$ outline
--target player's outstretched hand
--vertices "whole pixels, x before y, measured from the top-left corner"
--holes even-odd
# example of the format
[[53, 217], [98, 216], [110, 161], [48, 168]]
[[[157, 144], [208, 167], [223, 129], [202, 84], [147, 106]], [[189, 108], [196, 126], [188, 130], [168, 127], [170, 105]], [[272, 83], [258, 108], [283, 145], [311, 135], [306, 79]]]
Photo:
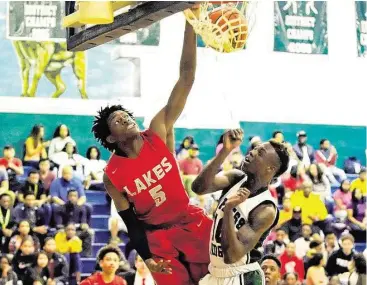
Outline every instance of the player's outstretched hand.
[[242, 141], [243, 141], [244, 133], [242, 129], [238, 128], [238, 129], [229, 130], [224, 134], [223, 141], [223, 148], [227, 151], [229, 152], [241, 145]]
[[172, 274], [172, 269], [170, 266], [170, 260], [159, 260], [157, 263], [154, 259], [150, 258], [151, 259], [147, 259], [145, 262], [148, 268], [151, 272], [165, 274]]
[[229, 200], [226, 201], [225, 208], [227, 210], [231, 210], [240, 204], [246, 201], [246, 200], [250, 195], [251, 194], [249, 190], [246, 188], [240, 188], [236, 194], [236, 195], [233, 196], [227, 199]]

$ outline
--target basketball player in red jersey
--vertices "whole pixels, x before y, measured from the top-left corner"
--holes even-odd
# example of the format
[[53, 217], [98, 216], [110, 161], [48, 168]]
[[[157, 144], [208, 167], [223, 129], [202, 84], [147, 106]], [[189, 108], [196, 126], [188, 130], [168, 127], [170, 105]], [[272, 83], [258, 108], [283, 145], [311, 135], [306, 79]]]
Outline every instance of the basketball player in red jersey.
[[209, 239], [212, 222], [203, 212], [200, 208], [189, 205], [189, 199], [183, 186], [177, 164], [173, 152], [174, 147], [173, 126], [183, 110], [194, 81], [196, 66], [196, 36], [190, 24], [186, 23], [183, 48], [180, 65], [180, 76], [170, 96], [166, 105], [152, 120], [149, 127], [146, 131], [140, 132], [132, 114], [120, 105], [109, 106], [100, 110], [92, 129], [96, 138], [102, 145], [113, 153], [105, 170], [104, 180], [105, 188], [113, 200], [119, 213], [127, 227], [130, 240], [136, 250], [146, 263], [158, 285], [181, 285], [196, 284], [208, 271], [209, 256], [207, 246]]

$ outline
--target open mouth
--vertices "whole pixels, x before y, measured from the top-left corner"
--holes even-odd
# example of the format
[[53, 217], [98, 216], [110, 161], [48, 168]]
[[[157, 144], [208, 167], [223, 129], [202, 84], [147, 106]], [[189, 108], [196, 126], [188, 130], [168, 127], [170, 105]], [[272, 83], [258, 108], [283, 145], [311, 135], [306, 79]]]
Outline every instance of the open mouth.
[[249, 164], [250, 162], [250, 160], [248, 156], [245, 156], [243, 160], [244, 163]]
[[135, 126], [134, 122], [133, 124], [131, 124], [126, 128], [129, 130], [134, 128]]

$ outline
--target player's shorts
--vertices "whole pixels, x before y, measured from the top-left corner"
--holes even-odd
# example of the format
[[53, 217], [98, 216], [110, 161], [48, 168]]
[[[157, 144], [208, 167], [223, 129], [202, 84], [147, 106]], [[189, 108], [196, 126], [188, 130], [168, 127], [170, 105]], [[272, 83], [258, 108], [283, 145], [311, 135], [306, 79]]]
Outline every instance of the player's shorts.
[[[216, 270], [212, 270], [210, 267], [211, 274], [206, 275], [201, 281], [200, 279], [199, 285], [265, 285], [265, 276], [258, 263], [253, 263], [244, 267], [244, 270], [241, 270], [241, 267], [232, 268]], [[251, 271], [247, 268], [245, 267], [249, 267]], [[244, 273], [238, 273], [242, 271]]]
[[161, 229], [147, 230], [147, 235], [150, 249], [155, 258], [160, 259], [171, 260], [172, 274], [168, 275], [152, 273], [157, 285], [185, 285], [198, 284], [199, 280], [205, 276], [208, 272], [209, 258], [209, 247], [210, 233], [212, 225], [212, 220], [205, 215], [202, 209], [190, 205], [186, 214], [182, 216], [178, 222], [170, 227]]

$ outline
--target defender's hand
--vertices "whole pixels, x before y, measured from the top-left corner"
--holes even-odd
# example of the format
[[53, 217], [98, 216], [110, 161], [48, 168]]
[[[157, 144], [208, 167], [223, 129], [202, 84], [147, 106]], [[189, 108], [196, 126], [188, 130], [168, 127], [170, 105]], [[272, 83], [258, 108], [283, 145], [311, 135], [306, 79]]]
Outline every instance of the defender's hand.
[[227, 131], [224, 135], [223, 140], [223, 149], [227, 151], [227, 152], [231, 152], [234, 149], [240, 146], [243, 140], [244, 135], [243, 130], [239, 128], [240, 129], [235, 129]]
[[152, 272], [164, 274], [172, 274], [172, 269], [169, 265], [171, 261], [169, 260], [159, 260], [157, 263], [154, 259], [150, 258], [151, 259], [147, 259], [145, 262], [149, 270]]

